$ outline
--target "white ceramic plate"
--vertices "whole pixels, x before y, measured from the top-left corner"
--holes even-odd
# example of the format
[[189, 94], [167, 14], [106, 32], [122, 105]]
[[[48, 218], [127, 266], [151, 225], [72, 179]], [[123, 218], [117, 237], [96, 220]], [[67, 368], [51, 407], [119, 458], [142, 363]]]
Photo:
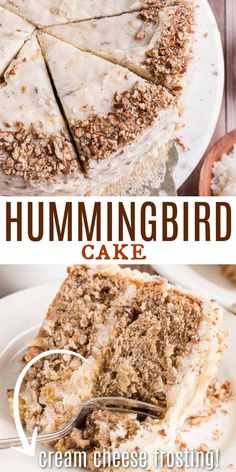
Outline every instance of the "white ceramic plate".
[[52, 282], [63, 281], [66, 275], [67, 265], [40, 265], [28, 264], [30, 265], [20, 264], [16, 265], [12, 264], [11, 265], [7, 264], [8, 265], [0, 264], [0, 298], [9, 294], [31, 287], [43, 284], [47, 284]]
[[236, 287], [222, 274], [220, 266], [216, 265], [153, 265], [153, 268], [161, 275], [166, 278], [171, 282], [179, 284], [185, 288], [196, 291], [204, 296], [214, 298], [217, 300], [220, 305], [236, 314]]
[[[1, 325], [0, 336], [0, 438], [7, 437], [15, 434], [14, 424], [9, 411], [6, 390], [13, 387], [22, 366], [21, 359], [25, 344], [34, 336], [44, 316], [49, 305], [58, 289], [58, 283], [36, 287], [19, 292], [0, 300], [0, 321]], [[185, 435], [185, 439], [188, 443], [189, 447], [193, 447], [205, 442], [215, 448], [221, 448], [222, 452], [221, 456], [222, 470], [226, 470], [225, 466], [234, 462], [236, 446], [235, 424], [236, 420], [236, 401], [229, 403], [230, 415], [224, 415], [220, 414], [210, 422], [194, 428], [191, 434]], [[38, 453], [40, 449], [37, 449], [35, 457], [31, 458], [13, 450], [0, 451], [0, 461], [1, 471], [8, 472], [37, 472], [41, 470], [38, 464]], [[228, 343], [229, 347], [220, 366], [220, 375], [222, 379], [228, 379], [232, 381], [236, 389], [234, 366], [232, 361], [236, 356], [236, 347], [234, 337], [236, 330], [236, 318], [231, 315], [227, 314], [224, 321], [224, 326], [230, 331], [231, 335]], [[212, 431], [217, 427], [224, 432], [224, 436], [218, 441], [211, 441]]]
[[221, 39], [217, 24], [214, 16], [207, 0], [195, 0], [198, 7], [198, 18], [199, 30], [197, 35], [197, 39], [194, 49], [195, 53], [190, 72], [185, 101], [186, 109], [184, 114], [179, 122], [180, 129], [177, 132], [177, 136], [182, 138], [186, 150], [179, 148], [180, 159], [175, 172], [175, 177], [176, 187], [179, 188], [189, 176], [197, 165], [204, 154], [209, 144], [215, 129], [221, 107], [224, 85], [224, 60]]

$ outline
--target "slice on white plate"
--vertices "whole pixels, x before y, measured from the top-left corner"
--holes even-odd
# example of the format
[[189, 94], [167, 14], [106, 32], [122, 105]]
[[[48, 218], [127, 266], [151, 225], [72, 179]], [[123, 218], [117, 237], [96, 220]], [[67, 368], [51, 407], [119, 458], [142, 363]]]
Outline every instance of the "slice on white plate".
[[117, 16], [63, 25], [58, 25], [47, 28], [47, 31], [58, 37], [83, 50], [92, 52], [115, 63], [120, 64], [145, 78], [166, 86], [175, 92], [180, 91], [182, 87], [182, 79], [186, 74], [188, 67], [191, 41], [193, 37], [194, 23], [194, 5], [191, 0], [188, 4], [185, 0], [166, 0], [166, 2], [158, 2], [149, 10], [144, 10]]
[[[33, 338], [38, 330], [38, 326], [42, 323], [45, 312], [59, 288], [59, 284], [51, 284], [40, 286], [22, 291], [0, 300], [0, 317], [2, 328], [0, 336], [0, 437], [4, 438], [15, 434], [14, 422], [9, 409], [6, 390], [14, 387], [19, 372], [23, 367], [22, 359], [23, 351], [29, 340]], [[235, 432], [236, 410], [236, 399], [225, 406], [229, 412], [227, 415], [220, 411], [217, 416], [213, 416], [210, 422], [204, 422], [195, 427], [189, 432], [184, 433], [184, 440], [190, 449], [205, 443], [214, 449], [221, 448], [221, 470], [228, 470], [227, 466], [235, 462], [236, 437]], [[220, 378], [221, 382], [228, 380], [232, 382], [234, 392], [236, 387], [235, 372], [234, 365], [232, 361], [236, 354], [234, 335], [236, 327], [236, 318], [225, 312], [223, 323], [223, 328], [229, 331], [228, 347], [220, 364]], [[12, 472], [16, 469], [26, 472], [40, 472], [38, 453], [42, 450], [39, 445], [34, 458], [30, 458], [11, 450], [1, 451], [1, 465], [3, 469]], [[217, 429], [224, 433], [219, 439], [212, 441], [212, 432]], [[52, 467], [52, 471], [56, 471], [56, 467]]]
[[172, 138], [176, 120], [177, 110], [176, 101], [166, 88], [148, 82], [126, 69], [89, 53], [80, 50], [48, 34], [40, 33], [39, 39], [55, 85], [74, 138], [81, 163], [94, 187], [109, 185], [127, 175], [133, 168], [134, 164], [139, 163], [148, 155], [155, 151], [158, 161], [158, 150], [162, 151], [169, 143]]
[[0, 145], [1, 149], [0, 160], [0, 175], [1, 191], [17, 193], [22, 189], [22, 193], [27, 192], [37, 193], [50, 187], [50, 191], [65, 188], [66, 181], [80, 190], [80, 185], [84, 180], [79, 168], [69, 134], [56, 100], [37, 38], [34, 36], [26, 42], [16, 59], [12, 61], [4, 76], [5, 81], [0, 88]]
[[20, 49], [33, 32], [35, 28], [34, 26], [18, 16], [0, 6], [0, 77], [1, 77], [13, 58], [15, 57]]
[[133, 11], [149, 5], [149, 0], [73, 0], [75, 1], [67, 0], [0, 0], [0, 4], [6, 7], [39, 26], [44, 26], [48, 25], [65, 23], [98, 17], [116, 15], [129, 11]]

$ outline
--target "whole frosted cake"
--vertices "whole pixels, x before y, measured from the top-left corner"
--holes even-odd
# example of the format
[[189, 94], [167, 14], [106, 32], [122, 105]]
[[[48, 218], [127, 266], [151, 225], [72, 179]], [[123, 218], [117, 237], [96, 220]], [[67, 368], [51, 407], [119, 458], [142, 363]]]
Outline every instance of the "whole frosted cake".
[[1, 42], [0, 74], [1, 78], [0, 143], [0, 195], [70, 194], [75, 195], [111, 195], [125, 193], [132, 185], [132, 181], [138, 180], [136, 194], [141, 193], [142, 179], [153, 179], [156, 174], [155, 189], [164, 181], [168, 151], [174, 139], [174, 132], [186, 85], [186, 80], [194, 36], [195, 14], [194, 0], [129, 0], [101, 2], [82, 0], [75, 2], [64, 0], [51, 1], [41, 0], [12, 1], [0, 0]]

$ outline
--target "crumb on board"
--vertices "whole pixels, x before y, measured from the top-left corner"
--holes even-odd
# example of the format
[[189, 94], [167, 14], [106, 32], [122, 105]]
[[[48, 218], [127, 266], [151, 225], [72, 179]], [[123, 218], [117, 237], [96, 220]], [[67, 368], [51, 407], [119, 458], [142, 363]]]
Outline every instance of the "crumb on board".
[[175, 141], [178, 146], [180, 146], [183, 151], [186, 151], [186, 147], [183, 141], [182, 137], [176, 137]]

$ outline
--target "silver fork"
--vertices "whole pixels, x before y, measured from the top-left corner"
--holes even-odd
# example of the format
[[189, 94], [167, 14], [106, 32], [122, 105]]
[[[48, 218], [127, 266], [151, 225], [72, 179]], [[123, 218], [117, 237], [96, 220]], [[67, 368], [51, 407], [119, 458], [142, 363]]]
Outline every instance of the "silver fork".
[[[37, 443], [43, 443], [56, 441], [70, 433], [73, 428], [80, 428], [84, 426], [88, 415], [99, 409], [108, 411], [128, 413], [135, 413], [140, 419], [144, 419], [148, 417], [155, 419], [160, 419], [165, 414], [165, 408], [159, 406], [144, 402], [121, 397], [99, 397], [91, 399], [85, 403], [80, 405], [79, 409], [76, 415], [66, 426], [54, 433], [40, 434], [37, 437]], [[0, 439], [0, 449], [4, 449], [21, 446], [21, 440], [17, 437], [12, 438]], [[30, 441], [31, 437], [26, 438]]]

